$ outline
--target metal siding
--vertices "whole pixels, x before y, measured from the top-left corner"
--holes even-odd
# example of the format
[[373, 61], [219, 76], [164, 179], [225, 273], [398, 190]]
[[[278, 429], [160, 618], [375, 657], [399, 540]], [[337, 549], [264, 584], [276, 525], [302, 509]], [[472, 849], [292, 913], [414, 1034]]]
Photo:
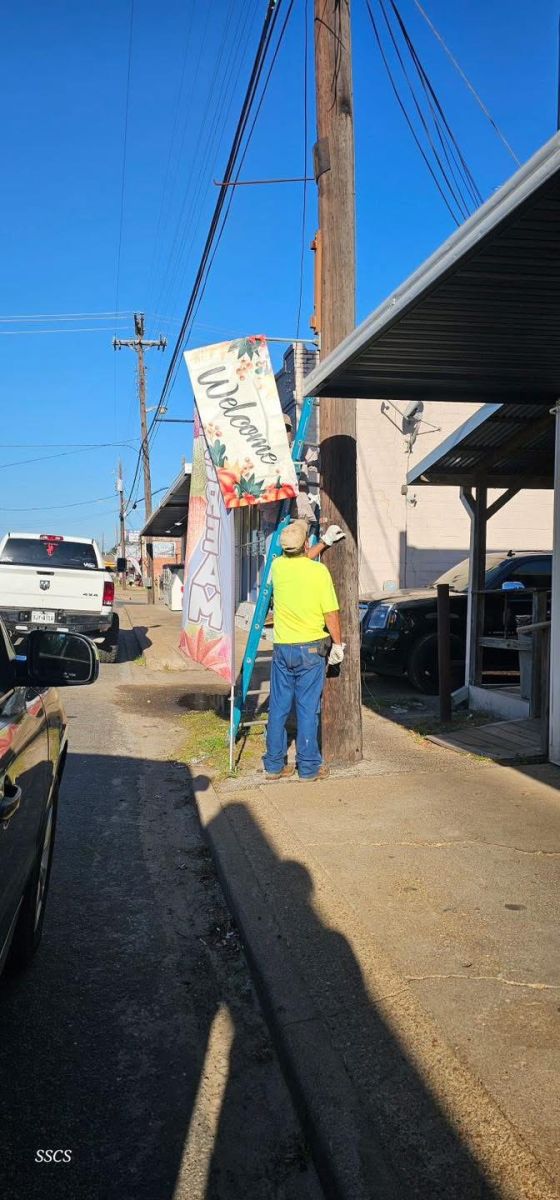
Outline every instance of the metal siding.
[[428, 262], [312, 372], [307, 383], [309, 394], [396, 400], [430, 399], [484, 402], [494, 399], [510, 403], [536, 404], [555, 400], [560, 391], [560, 141], [558, 134], [496, 196], [492, 198]]

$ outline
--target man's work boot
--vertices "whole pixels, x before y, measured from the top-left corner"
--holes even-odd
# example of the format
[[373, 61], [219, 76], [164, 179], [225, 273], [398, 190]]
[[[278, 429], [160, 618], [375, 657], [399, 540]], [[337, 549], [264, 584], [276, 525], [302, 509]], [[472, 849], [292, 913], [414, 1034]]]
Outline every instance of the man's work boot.
[[330, 771], [328, 767], [324, 763], [315, 775], [311, 776], [300, 777], [300, 782], [314, 782], [328, 778], [330, 775]]
[[269, 781], [275, 781], [293, 776], [295, 772], [295, 765], [286, 764], [280, 772], [272, 773], [265, 772], [265, 779]]

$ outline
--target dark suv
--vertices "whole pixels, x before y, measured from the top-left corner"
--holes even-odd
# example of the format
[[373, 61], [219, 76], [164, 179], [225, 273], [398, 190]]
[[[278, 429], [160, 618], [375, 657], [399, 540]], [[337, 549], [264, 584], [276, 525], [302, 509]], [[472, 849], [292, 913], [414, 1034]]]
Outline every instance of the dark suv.
[[[436, 693], [438, 686], [437, 657], [437, 584], [448, 584], [450, 589], [451, 651], [453, 666], [453, 686], [459, 686], [464, 680], [469, 560], [464, 560], [443, 575], [430, 588], [403, 590], [364, 597], [360, 603], [362, 669], [389, 676], [407, 676], [412, 685], [425, 693]], [[493, 636], [515, 636], [517, 615], [531, 614], [533, 590], [551, 588], [552, 554], [544, 552], [510, 552], [487, 554], [485, 590], [490, 593], [485, 600], [485, 634]], [[491, 666], [498, 670], [516, 669], [516, 652], [496, 650]]]

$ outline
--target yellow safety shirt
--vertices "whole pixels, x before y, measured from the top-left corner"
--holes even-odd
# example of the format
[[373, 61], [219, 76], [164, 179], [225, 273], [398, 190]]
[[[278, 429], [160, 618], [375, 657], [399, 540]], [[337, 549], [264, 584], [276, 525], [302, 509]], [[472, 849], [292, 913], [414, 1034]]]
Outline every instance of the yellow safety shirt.
[[327, 634], [324, 619], [325, 613], [338, 611], [339, 605], [331, 576], [326, 566], [303, 555], [292, 557], [283, 555], [274, 561], [272, 568], [272, 578], [274, 601], [274, 643], [294, 644], [322, 640]]

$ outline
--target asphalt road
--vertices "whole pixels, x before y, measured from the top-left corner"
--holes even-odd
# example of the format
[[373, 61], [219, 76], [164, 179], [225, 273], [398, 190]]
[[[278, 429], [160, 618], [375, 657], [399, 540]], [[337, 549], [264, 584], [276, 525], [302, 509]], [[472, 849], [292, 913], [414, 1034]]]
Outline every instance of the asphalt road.
[[[95, 687], [65, 692], [71, 747], [61, 798], [54, 865], [42, 947], [27, 975], [0, 983], [0, 1192], [5, 1199], [89, 1200], [242, 1200], [319, 1200], [321, 1192], [253, 991], [238, 933], [233, 926], [198, 827], [186, 768], [173, 760], [180, 738], [178, 709], [150, 703], [154, 693], [141, 683], [142, 670], [126, 663], [104, 667]], [[65, 1162], [37, 1161], [40, 1150], [68, 1150]]]

